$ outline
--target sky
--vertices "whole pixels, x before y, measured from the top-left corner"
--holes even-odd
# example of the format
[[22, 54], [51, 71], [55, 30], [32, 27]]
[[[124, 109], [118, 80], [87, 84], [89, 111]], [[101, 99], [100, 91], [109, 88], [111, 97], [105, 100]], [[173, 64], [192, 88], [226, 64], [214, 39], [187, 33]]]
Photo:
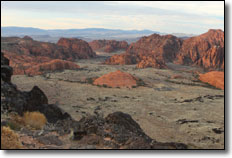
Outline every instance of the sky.
[[198, 34], [206, 32], [210, 29], [220, 29], [224, 30], [224, 1], [91, 1], [15, 1], [1, 1], [1, 26], [7, 26], [30, 27], [45, 29], [69, 29], [92, 28], [123, 29], [121, 30], [142, 30], [146, 29], [166, 33], [181, 33]]

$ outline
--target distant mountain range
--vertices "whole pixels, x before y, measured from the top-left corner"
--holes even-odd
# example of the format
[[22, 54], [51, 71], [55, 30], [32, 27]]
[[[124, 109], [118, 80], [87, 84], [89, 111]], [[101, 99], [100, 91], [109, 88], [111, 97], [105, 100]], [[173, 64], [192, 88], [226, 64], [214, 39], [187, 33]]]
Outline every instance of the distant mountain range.
[[[36, 40], [50, 42], [57, 42], [60, 37], [68, 37], [79, 38], [88, 41], [88, 42], [97, 39], [110, 39], [121, 40], [125, 40], [130, 43], [135, 41], [139, 39], [139, 38], [143, 36], [147, 36], [155, 33], [160, 34], [166, 34], [155, 31], [149, 30], [128, 30], [112, 29], [96, 28], [76, 29], [58, 29], [48, 30], [36, 28], [26, 27], [1, 27], [1, 36], [5, 37], [16, 36], [21, 37], [26, 36], [26, 35], [31, 37]], [[182, 36], [180, 37], [189, 37], [189, 35], [185, 34], [177, 34]]]

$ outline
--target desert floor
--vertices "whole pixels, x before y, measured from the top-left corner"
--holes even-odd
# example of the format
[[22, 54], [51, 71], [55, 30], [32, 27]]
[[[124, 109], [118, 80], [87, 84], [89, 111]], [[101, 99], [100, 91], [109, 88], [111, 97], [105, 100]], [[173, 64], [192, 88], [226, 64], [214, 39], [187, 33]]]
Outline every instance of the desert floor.
[[[48, 97], [50, 103], [57, 104], [66, 111], [71, 114], [74, 119], [78, 120], [83, 116], [91, 114], [97, 114], [106, 116], [108, 114], [117, 111], [121, 111], [130, 114], [140, 125], [147, 135], [158, 141], [165, 142], [180, 142], [191, 145], [197, 148], [210, 149], [217, 148], [224, 148], [224, 91], [212, 87], [206, 84], [199, 82], [192, 73], [193, 70], [203, 71], [198, 68], [177, 65], [170, 63], [168, 65], [170, 69], [157, 69], [153, 68], [137, 69], [135, 65], [104, 65], [100, 64], [110, 55], [105, 53], [98, 53], [99, 58], [95, 59], [81, 60], [76, 63], [81, 66], [81, 70], [67, 70], [63, 72], [47, 73], [47, 75], [30, 77], [21, 75], [13, 75], [12, 82], [17, 85], [19, 89], [29, 91], [35, 85], [39, 86], [45, 93]], [[96, 86], [81, 82], [87, 78], [97, 77], [118, 70], [127, 72], [143, 80], [147, 85], [131, 89], [127, 88], [107, 88]], [[172, 77], [178, 75], [177, 80]]]

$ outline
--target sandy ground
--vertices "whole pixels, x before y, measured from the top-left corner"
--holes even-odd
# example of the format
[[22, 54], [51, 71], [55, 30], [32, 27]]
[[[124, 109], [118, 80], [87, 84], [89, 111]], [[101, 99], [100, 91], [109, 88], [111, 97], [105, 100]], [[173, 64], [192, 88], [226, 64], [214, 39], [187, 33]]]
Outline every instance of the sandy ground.
[[[204, 83], [198, 82], [189, 70], [201, 70], [197, 68], [186, 66], [182, 66], [169, 63], [168, 65], [170, 69], [157, 69], [151, 68], [141, 69], [137, 69], [135, 65], [102, 65], [101, 62], [110, 55], [109, 54], [98, 52], [99, 58], [87, 60], [81, 60], [76, 63], [82, 67], [78, 71], [71, 70], [67, 70], [63, 72], [49, 73], [43, 76], [28, 77], [21, 75], [13, 75], [12, 82], [16, 84], [20, 90], [31, 90], [34, 85], [38, 85], [45, 93], [49, 99], [49, 103], [57, 104], [66, 111], [72, 115], [72, 117], [78, 120], [83, 116], [96, 113], [105, 116], [110, 113], [117, 111], [128, 113], [138, 122], [147, 135], [161, 142], [180, 142], [188, 144], [198, 148], [211, 149], [215, 149], [224, 148], [224, 91], [213, 88]], [[143, 80], [147, 85], [131, 89], [125, 88], [104, 88], [81, 82], [84, 78], [99, 77], [102, 75], [117, 70], [125, 71]], [[180, 75], [184, 78], [172, 79], [172, 75]]]

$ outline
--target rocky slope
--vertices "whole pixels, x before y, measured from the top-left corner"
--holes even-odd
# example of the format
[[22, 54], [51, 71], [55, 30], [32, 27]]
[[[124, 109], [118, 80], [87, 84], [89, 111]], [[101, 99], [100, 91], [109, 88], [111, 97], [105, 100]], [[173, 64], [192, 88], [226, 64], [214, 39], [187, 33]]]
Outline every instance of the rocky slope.
[[200, 74], [199, 77], [199, 79], [203, 82], [205, 82], [217, 88], [225, 90], [224, 89], [224, 72], [216, 71], [212, 71], [204, 74]]
[[27, 55], [19, 55], [15, 53], [8, 53], [5, 55], [9, 60], [10, 58], [10, 66], [13, 67], [13, 74], [16, 75], [32, 75], [32, 76], [36, 75], [40, 75], [48, 72], [55, 71], [62, 71], [66, 69], [68, 69], [72, 70], [80, 68], [78, 65], [73, 62], [59, 59], [52, 59], [48, 57], [38, 56], [40, 57], [35, 57]]
[[49, 72], [62, 71], [66, 69], [67, 70], [72, 70], [79, 69], [80, 67], [74, 63], [73, 62], [57, 59], [55, 59], [48, 62], [42, 63], [36, 65], [32, 65], [26, 69], [25, 69], [24, 73], [30, 75], [40, 75], [44, 73]]
[[177, 57], [177, 61], [176, 63], [188, 65], [197, 65], [205, 68], [206, 69], [223, 70], [224, 68], [224, 32], [220, 30], [214, 30], [210, 29], [207, 33], [184, 40], [181, 48]]
[[89, 42], [89, 44], [94, 51], [102, 51], [110, 53], [113, 52], [120, 50], [126, 50], [128, 47], [128, 43], [125, 41], [108, 40], [107, 40], [95, 40], [91, 42]]
[[120, 64], [138, 64], [137, 67], [140, 68], [152, 67], [159, 68], [166, 68], [165, 63], [169, 62], [173, 62], [186, 65], [195, 65], [200, 66], [208, 70], [224, 70], [224, 32], [220, 30], [209, 30], [208, 32], [201, 35], [190, 38], [183, 40], [171, 35], [159, 36], [161, 35], [156, 34], [146, 37], [141, 38], [140, 40], [135, 43], [132, 43], [124, 54], [118, 55], [113, 56], [105, 61], [105, 64], [115, 65]]
[[[181, 143], [160, 143], [146, 135], [137, 123], [132, 118], [130, 115], [120, 112], [115, 112], [104, 118], [98, 115], [84, 117], [78, 121], [72, 119], [70, 115], [58, 107], [58, 105], [52, 104], [48, 104], [48, 100], [45, 94], [36, 85], [30, 92], [22, 92], [18, 90], [16, 86], [11, 83], [12, 69], [9, 65], [9, 60], [5, 58], [3, 53], [1, 53], [1, 126], [9, 126], [13, 132], [17, 134], [18, 137], [23, 149], [97, 149], [95, 148], [104, 149], [185, 149], [189, 147]], [[13, 127], [10, 116], [13, 112], [21, 116], [28, 111], [38, 111], [44, 115], [48, 121], [42, 130], [29, 129], [27, 125], [21, 126], [19, 130], [15, 127], [20, 125], [16, 124]], [[1, 135], [1, 137], [7, 137], [7, 135]], [[1, 128], [2, 131], [5, 128]]]
[[57, 42], [57, 46], [60, 46], [64, 48], [70, 52], [71, 52], [74, 57], [74, 58], [81, 59], [86, 59], [96, 57], [96, 55], [91, 48], [88, 43], [83, 40], [79, 39], [71, 38], [62, 38]]
[[141, 38], [140, 40], [135, 43], [132, 43], [127, 50], [125, 54], [120, 55], [111, 57], [110, 59], [106, 60], [105, 64], [137, 64], [137, 67], [140, 68], [152, 67], [157, 68], [166, 68], [166, 66], [165, 62], [170, 62], [174, 59], [175, 59], [177, 53], [181, 46], [182, 40], [181, 40], [174, 36], [170, 35], [161, 36], [157, 34], [153, 34], [153, 35], [146, 37]]

